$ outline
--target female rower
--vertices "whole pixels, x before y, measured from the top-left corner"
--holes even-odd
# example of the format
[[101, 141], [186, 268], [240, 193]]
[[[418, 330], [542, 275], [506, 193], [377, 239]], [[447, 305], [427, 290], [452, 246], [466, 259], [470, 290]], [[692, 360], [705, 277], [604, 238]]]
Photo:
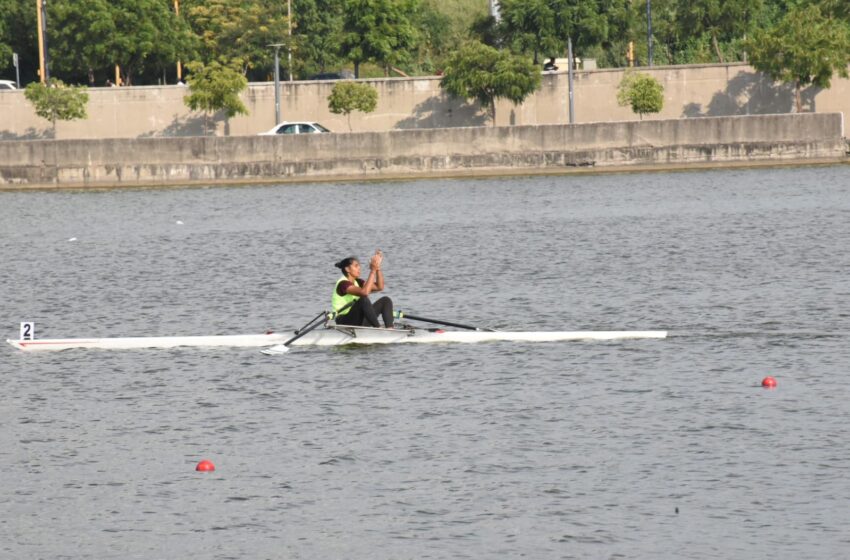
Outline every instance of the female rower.
[[[385, 296], [380, 298], [373, 304], [369, 299], [369, 294], [384, 290], [384, 279], [381, 269], [383, 256], [380, 250], [376, 250], [375, 254], [370, 259], [370, 271], [365, 281], [360, 278], [361, 268], [360, 262], [354, 257], [347, 257], [334, 265], [342, 271], [343, 276], [336, 282], [332, 296], [332, 310], [339, 313], [336, 318], [336, 323], [342, 325], [348, 325], [380, 327], [378, 316], [382, 316], [385, 328], [393, 328], [393, 304], [391, 299]], [[355, 302], [350, 307], [342, 309], [351, 302]]]

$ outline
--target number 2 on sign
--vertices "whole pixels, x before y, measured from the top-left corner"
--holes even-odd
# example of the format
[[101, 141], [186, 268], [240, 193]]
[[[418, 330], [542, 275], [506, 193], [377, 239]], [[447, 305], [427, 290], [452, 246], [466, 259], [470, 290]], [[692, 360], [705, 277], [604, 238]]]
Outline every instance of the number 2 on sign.
[[20, 340], [34, 340], [34, 336], [35, 326], [34, 322], [22, 322], [20, 325]]

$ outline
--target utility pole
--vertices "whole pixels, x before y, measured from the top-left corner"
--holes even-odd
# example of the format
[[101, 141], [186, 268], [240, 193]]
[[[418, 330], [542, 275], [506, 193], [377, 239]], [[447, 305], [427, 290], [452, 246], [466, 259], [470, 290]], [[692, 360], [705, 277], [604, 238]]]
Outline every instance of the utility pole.
[[652, 28], [651, 5], [651, 0], [647, 0], [647, 30], [648, 52], [648, 66], [652, 67], [653, 63], [653, 47]]
[[[178, 59], [176, 65], [177, 79], [178, 85], [182, 80], [182, 62]], [[174, 0], [175, 15], [179, 18], [179, 0]]]
[[293, 81], [292, 68], [292, 27], [291, 4], [291, 0], [287, 0], [289, 34], [288, 57], [288, 67], [289, 81], [292, 82]]
[[48, 83], [50, 78], [49, 73], [48, 47], [46, 30], [47, 26], [46, 15], [46, 0], [36, 0], [37, 14], [38, 36], [39, 60], [39, 74], [41, 83]]

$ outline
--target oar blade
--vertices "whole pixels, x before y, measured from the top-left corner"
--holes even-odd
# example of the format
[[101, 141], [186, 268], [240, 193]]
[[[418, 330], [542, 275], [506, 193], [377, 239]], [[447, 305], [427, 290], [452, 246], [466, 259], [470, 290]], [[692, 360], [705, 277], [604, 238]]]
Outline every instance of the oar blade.
[[272, 346], [261, 350], [261, 353], [272, 356], [285, 354], [289, 351], [289, 347], [284, 344], [280, 344], [278, 345]]

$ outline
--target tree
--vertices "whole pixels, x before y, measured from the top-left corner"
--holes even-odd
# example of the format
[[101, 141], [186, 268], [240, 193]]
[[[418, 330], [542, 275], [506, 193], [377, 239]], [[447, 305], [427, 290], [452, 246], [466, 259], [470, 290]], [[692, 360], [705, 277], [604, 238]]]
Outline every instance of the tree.
[[502, 29], [508, 44], [516, 52], [532, 52], [534, 64], [538, 63], [541, 52], [548, 57], [565, 50], [556, 36], [555, 27], [555, 14], [551, 0], [508, 0], [500, 5], [502, 17]]
[[568, 39], [572, 39], [573, 44], [578, 50], [588, 49], [607, 39], [609, 31], [608, 13], [611, 8], [605, 0], [500, 0], [500, 9], [502, 17], [500, 28], [506, 44], [516, 52], [532, 52], [536, 64], [539, 54], [554, 56], [565, 51]]
[[618, 87], [617, 99], [620, 106], [630, 106], [633, 112], [639, 114], [641, 121], [644, 114], [660, 112], [663, 107], [663, 86], [652, 76], [636, 72], [626, 72]]
[[229, 66], [220, 63], [215, 60], [206, 65], [200, 62], [193, 62], [186, 65], [190, 72], [187, 81], [191, 95], [184, 96], [184, 103], [192, 110], [200, 110], [205, 112], [205, 134], [208, 129], [208, 117], [211, 112], [224, 111], [228, 119], [238, 114], [248, 114], [248, 111], [238, 94], [247, 88], [247, 80], [238, 67], [238, 61]]
[[273, 44], [286, 44], [289, 40], [289, 23], [286, 11], [286, 3], [272, 0], [256, 0], [252, 2], [246, 2], [242, 0], [190, 0], [187, 6], [187, 18], [203, 44], [202, 61], [207, 62], [214, 60], [225, 61], [239, 60], [244, 74], [253, 68], [271, 68], [273, 64], [273, 51], [268, 45]]
[[839, 18], [843, 18], [850, 25], [850, 3], [845, 0], [820, 0], [819, 5], [822, 9], [823, 13], [827, 15]]
[[387, 76], [391, 67], [407, 62], [417, 42], [417, 32], [411, 22], [418, 7], [418, 0], [345, 0], [343, 30], [341, 46], [343, 54], [354, 64], [355, 78], [359, 78], [360, 66], [363, 62], [374, 62], [384, 67]]
[[517, 105], [523, 102], [528, 96], [539, 88], [541, 83], [541, 74], [538, 68], [526, 59], [488, 46], [478, 42], [470, 42], [448, 59], [440, 85], [451, 95], [466, 99], [475, 99], [489, 111], [495, 127], [495, 103], [497, 99], [506, 99]]
[[679, 27], [692, 35], [708, 34], [711, 38], [713, 48], [720, 63], [724, 63], [725, 59], [719, 43], [721, 39], [727, 40], [745, 35], [751, 28], [755, 18], [764, 8], [764, 0], [679, 0], [677, 9]]
[[[2, 70], [11, 62], [12, 48], [7, 42], [7, 36], [9, 35], [6, 21], [2, 15], [0, 15], [0, 70]], [[7, 8], [11, 8], [11, 0], [0, 0], [0, 13], [4, 13]]]
[[349, 130], [352, 131], [350, 115], [352, 111], [359, 111], [365, 113], [371, 113], [376, 109], [378, 96], [377, 90], [367, 84], [348, 81], [343, 82], [338, 82], [333, 88], [331, 93], [328, 98], [329, 106], [329, 110], [335, 114], [343, 114], [347, 116], [348, 120]]
[[418, 46], [416, 58], [416, 63], [410, 68], [416, 72], [423, 71], [431, 73], [436, 70], [439, 62], [449, 53], [457, 49], [463, 42], [461, 33], [457, 29], [458, 22], [432, 4], [435, 0], [425, 0], [413, 23], [418, 31]]
[[[167, 0], [110, 0], [109, 5], [115, 28], [114, 35], [104, 39], [110, 49], [112, 61], [121, 67], [123, 81], [128, 85], [132, 84], [134, 76], [152, 65], [161, 67], [165, 64], [172, 64], [179, 59], [186, 59], [193, 47], [191, 34], [184, 20], [175, 16]], [[73, 3], [77, 0], [65, 0]]]
[[56, 139], [56, 120], [63, 120], [67, 121], [87, 118], [86, 106], [89, 99], [86, 87], [66, 86], [61, 80], [52, 79], [49, 85], [38, 82], [33, 82], [27, 85], [24, 92], [26, 99], [31, 102], [37, 115], [51, 121], [53, 138]]
[[57, 0], [51, 3], [51, 33], [50, 40], [53, 69], [66, 74], [88, 74], [90, 85], [94, 80], [94, 70], [108, 67], [115, 62], [112, 58], [112, 50], [109, 44], [109, 38], [116, 36], [116, 28], [110, 6], [107, 0]]
[[[19, 64], [22, 82], [26, 83], [37, 77], [38, 65], [38, 54], [36, 34], [36, 11], [34, 3], [24, 0], [0, 0], [0, 51], [4, 51], [5, 55], [0, 52], [0, 71], [13, 70], [12, 51], [19, 54]], [[4, 72], [4, 77], [9, 77], [13, 75]]]
[[772, 79], [794, 84], [796, 112], [802, 112], [801, 87], [812, 83], [820, 88], [829, 88], [833, 74], [837, 72], [841, 77], [848, 77], [847, 67], [850, 62], [850, 30], [847, 23], [825, 16], [818, 5], [792, 8], [774, 28], [757, 32], [747, 44], [753, 65], [756, 69], [769, 75]]
[[293, 32], [294, 46], [293, 63], [295, 72], [305, 77], [314, 74], [324, 72], [342, 62], [340, 47], [343, 21], [342, 3], [337, 0], [293, 0], [294, 27]]

